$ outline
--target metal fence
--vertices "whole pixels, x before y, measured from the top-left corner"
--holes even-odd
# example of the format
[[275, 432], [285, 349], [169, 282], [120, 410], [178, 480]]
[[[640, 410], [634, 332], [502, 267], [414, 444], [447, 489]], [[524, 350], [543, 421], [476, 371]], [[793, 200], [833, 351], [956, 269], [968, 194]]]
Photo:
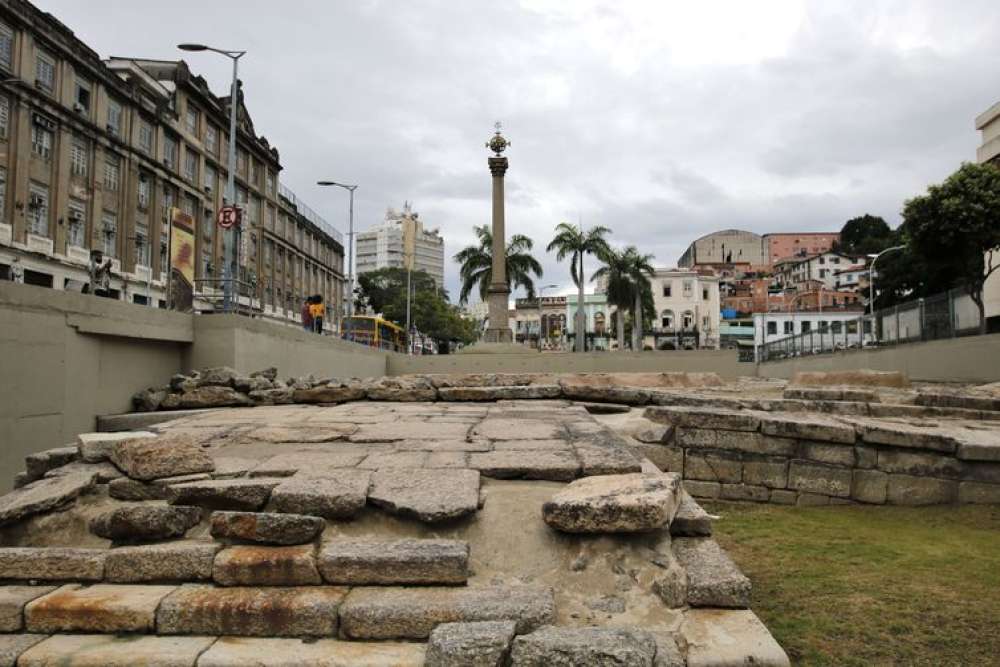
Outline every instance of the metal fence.
[[854, 349], [891, 346], [899, 344], [980, 334], [980, 318], [978, 308], [965, 290], [956, 288], [934, 296], [915, 300], [877, 311], [873, 314], [859, 314], [856, 319], [829, 323], [825, 326], [757, 346], [757, 359], [763, 362]]
[[298, 212], [324, 232], [342, 245], [343, 245], [343, 234], [329, 223], [304, 202], [292, 191], [283, 184], [279, 182], [279, 194], [295, 206]]

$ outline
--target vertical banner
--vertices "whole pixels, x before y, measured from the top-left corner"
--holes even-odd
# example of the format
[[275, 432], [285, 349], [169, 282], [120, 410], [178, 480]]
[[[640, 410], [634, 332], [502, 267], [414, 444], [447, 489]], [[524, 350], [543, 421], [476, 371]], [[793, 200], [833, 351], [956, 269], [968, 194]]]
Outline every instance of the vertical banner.
[[195, 251], [195, 224], [193, 218], [177, 208], [171, 208], [170, 269], [170, 292], [168, 302], [170, 309], [186, 312], [191, 312], [193, 308], [194, 279], [195, 273], [194, 265]]

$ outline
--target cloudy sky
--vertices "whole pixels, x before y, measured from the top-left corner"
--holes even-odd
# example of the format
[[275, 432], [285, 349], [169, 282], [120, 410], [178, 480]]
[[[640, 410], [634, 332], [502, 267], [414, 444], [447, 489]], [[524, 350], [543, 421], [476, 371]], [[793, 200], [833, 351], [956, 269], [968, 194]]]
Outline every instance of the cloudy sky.
[[[616, 244], [636, 244], [661, 266], [673, 266], [688, 243], [702, 234], [730, 227], [763, 232], [836, 230], [852, 216], [872, 212], [898, 225], [901, 202], [975, 157], [974, 117], [1000, 99], [1000, 4], [994, 0], [912, 0], [704, 2], [552, 0], [496, 1], [199, 1], [36, 0], [102, 55], [184, 59], [220, 93], [228, 91], [229, 61], [211, 54], [180, 54], [173, 45], [186, 40], [248, 50], [240, 69], [255, 128], [280, 149], [284, 170], [280, 179], [342, 231], [348, 226], [346, 192], [315, 187], [317, 178], [357, 182], [356, 229], [380, 222], [386, 209], [409, 199], [428, 225], [441, 227], [448, 257], [472, 241], [472, 226], [489, 222], [490, 182], [484, 145], [499, 118], [512, 144], [507, 182], [507, 231], [532, 236], [546, 272], [541, 284], [556, 283], [569, 291], [568, 269], [543, 252], [555, 224], [563, 220], [609, 226]], [[446, 285], [457, 295], [457, 267], [448, 259]]]

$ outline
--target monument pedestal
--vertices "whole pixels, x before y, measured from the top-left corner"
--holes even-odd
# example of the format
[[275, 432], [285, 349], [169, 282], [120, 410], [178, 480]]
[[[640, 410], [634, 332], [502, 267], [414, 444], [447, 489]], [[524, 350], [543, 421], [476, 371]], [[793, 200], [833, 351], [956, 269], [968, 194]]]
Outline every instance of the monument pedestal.
[[489, 326], [484, 333], [483, 341], [489, 343], [513, 343], [513, 333], [507, 324], [509, 315], [509, 289], [506, 284], [492, 284], [487, 291], [489, 318]]

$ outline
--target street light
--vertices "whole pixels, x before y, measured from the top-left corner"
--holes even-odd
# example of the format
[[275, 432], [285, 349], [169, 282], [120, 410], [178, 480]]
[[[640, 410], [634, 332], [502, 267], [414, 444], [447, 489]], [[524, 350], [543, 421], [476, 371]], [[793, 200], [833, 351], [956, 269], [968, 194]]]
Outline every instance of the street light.
[[[226, 188], [224, 194], [224, 204], [235, 205], [235, 183], [237, 132], [236, 128], [238, 97], [238, 61], [247, 51], [217, 49], [203, 44], [182, 43], [176, 46], [181, 50], [192, 52], [211, 51], [229, 57], [233, 63], [233, 73], [231, 85], [230, 104], [230, 117], [228, 159], [228, 170]], [[230, 312], [232, 308], [232, 279], [233, 259], [235, 246], [239, 241], [239, 227], [236, 231], [237, 236], [235, 243], [228, 228], [224, 231], [225, 261], [223, 275], [224, 300], [223, 305], [224, 312]]]
[[542, 313], [543, 309], [542, 300], [542, 295], [545, 290], [558, 288], [559, 286], [555, 284], [546, 285], [538, 288], [538, 293], [539, 326], [538, 348], [540, 352], [542, 348], [543, 331], [542, 327], [543, 317]]
[[[882, 255], [895, 251], [904, 249], [906, 245], [900, 245], [885, 249], [874, 255], [869, 266], [869, 315], [872, 320], [872, 336], [876, 345], [879, 341], [877, 328], [874, 316], [874, 295], [875, 265], [877, 261]], [[863, 329], [860, 336], [861, 345], [863, 346], [864, 334]]]
[[347, 306], [348, 320], [348, 327], [350, 327], [350, 319], [353, 315], [353, 299], [354, 289], [353, 256], [354, 237], [353, 214], [354, 191], [357, 189], [358, 185], [350, 185], [328, 180], [317, 181], [317, 185], [339, 187], [349, 191], [349, 222], [348, 245], [348, 267], [349, 297]]

